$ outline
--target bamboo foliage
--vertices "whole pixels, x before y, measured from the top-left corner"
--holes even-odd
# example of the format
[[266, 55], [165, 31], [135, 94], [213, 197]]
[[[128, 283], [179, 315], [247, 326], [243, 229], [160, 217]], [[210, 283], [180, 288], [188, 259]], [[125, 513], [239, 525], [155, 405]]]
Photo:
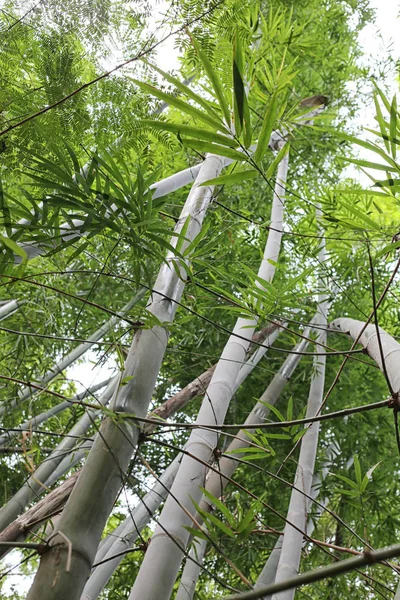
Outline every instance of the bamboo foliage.
[[[367, 68], [360, 68], [357, 34], [372, 17], [365, 3], [291, 3], [281, 1], [196, 3], [178, 0], [165, 8], [164, 20], [179, 47], [181, 67], [172, 73], [159, 69], [157, 51], [163, 51], [161, 26], [150, 38], [143, 29], [147, 9], [125, 8], [126, 1], [39, 4], [24, 13], [20, 2], [12, 0], [0, 15], [1, 51], [0, 122], [0, 266], [2, 345], [0, 384], [0, 444], [3, 506], [0, 510], [0, 546], [3, 555], [16, 546], [21, 554], [7, 556], [7, 582], [0, 581], [0, 595], [7, 596], [12, 573], [30, 573], [40, 562], [28, 600], [93, 600], [100, 596], [159, 600], [209, 597], [291, 599], [302, 584], [310, 597], [389, 597], [398, 586], [398, 567], [385, 561], [400, 551], [388, 547], [399, 534], [396, 510], [398, 428], [386, 406], [398, 412], [398, 246], [398, 216], [400, 119], [396, 98], [388, 99], [373, 82], [377, 126], [366, 141], [343, 130], [365, 88]], [[83, 357], [87, 365], [95, 354], [101, 365], [119, 358], [116, 378], [94, 385], [77, 395], [65, 369]], [[124, 62], [107, 72], [101, 70], [108, 40], [116, 40]], [[372, 184], [364, 189], [351, 181], [354, 171], [341, 178], [344, 160], [367, 171]], [[130, 348], [127, 358], [113, 341], [120, 322], [126, 322]], [[318, 204], [329, 250], [324, 262], [314, 210]], [[328, 297], [333, 320], [328, 347], [325, 336]], [[354, 143], [370, 154], [351, 158]], [[321, 469], [313, 472], [320, 437]], [[276, 405], [285, 389], [286, 415]], [[359, 554], [358, 559], [340, 560], [346, 553]], [[149, 472], [157, 479], [149, 493]], [[289, 144], [291, 175], [286, 180]], [[101, 312], [114, 317], [102, 325]]]

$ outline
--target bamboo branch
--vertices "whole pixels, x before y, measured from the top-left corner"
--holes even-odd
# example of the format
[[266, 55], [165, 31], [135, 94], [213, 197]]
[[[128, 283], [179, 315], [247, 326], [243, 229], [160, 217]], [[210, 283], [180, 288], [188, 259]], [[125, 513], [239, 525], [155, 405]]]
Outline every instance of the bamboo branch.
[[241, 594], [224, 596], [224, 600], [256, 600], [272, 594], [292, 589], [296, 589], [301, 586], [337, 576], [370, 565], [376, 564], [400, 555], [400, 543], [393, 546], [379, 550], [365, 552], [360, 556], [333, 563], [333, 564], [315, 569], [301, 574], [282, 582], [269, 585], [262, 588]]

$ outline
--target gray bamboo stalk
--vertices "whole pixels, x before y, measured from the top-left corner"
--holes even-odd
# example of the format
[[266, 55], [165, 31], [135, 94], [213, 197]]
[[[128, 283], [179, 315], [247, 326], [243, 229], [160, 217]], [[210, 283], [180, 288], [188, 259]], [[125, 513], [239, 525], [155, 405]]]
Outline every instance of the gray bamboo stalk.
[[[201, 498], [200, 486], [204, 485], [205, 470], [203, 464], [211, 461], [213, 451], [218, 441], [218, 432], [193, 428], [187, 444], [187, 450], [190, 454], [183, 457], [181, 465], [173, 485], [171, 494], [167, 499], [151, 542], [140, 568], [129, 598], [139, 600], [167, 600], [170, 596], [189, 537], [189, 532], [184, 528], [192, 523], [189, 516], [195, 512], [193, 500], [199, 502]], [[237, 376], [246, 354], [257, 322], [255, 318], [239, 318], [223, 351], [206, 392], [196, 423], [223, 423], [233, 392]], [[271, 225], [263, 257], [258, 274], [263, 280], [272, 281], [280, 249], [284, 208], [284, 193], [288, 167], [288, 154], [279, 164], [272, 206]], [[157, 580], [152, 576], [156, 570]], [[258, 288], [262, 286], [257, 281]]]
[[14, 313], [18, 309], [21, 304], [22, 303], [15, 300], [12, 300], [0, 306], [0, 320], [2, 320], [7, 317]]
[[396, 589], [394, 600], [400, 600], [400, 583], [399, 583]]
[[50, 488], [63, 476], [86, 457], [93, 444], [93, 439], [91, 440], [85, 440], [74, 449], [65, 451], [67, 452], [64, 457], [45, 482], [45, 487]]
[[[300, 453], [294, 483], [297, 489], [292, 490], [277, 571], [275, 580], [276, 584], [283, 582], [297, 574], [300, 562], [303, 539], [302, 531], [306, 530], [309, 501], [304, 493], [310, 496], [318, 445], [319, 429], [320, 423], [316, 422], [306, 428], [306, 432], [301, 441]], [[317, 415], [323, 400], [325, 377], [325, 369], [326, 359], [324, 346], [320, 345], [319, 356], [314, 357], [313, 365], [314, 371], [311, 382], [308, 400], [306, 416], [311, 417]], [[321, 344], [326, 344], [327, 317], [328, 303], [325, 295], [319, 295], [316, 323], [321, 328], [318, 332], [316, 341]], [[290, 589], [277, 595], [272, 595], [272, 600], [293, 600], [295, 589]], [[321, 266], [325, 260], [325, 243], [323, 239], [318, 257]], [[319, 279], [319, 288], [323, 286], [324, 281], [321, 273]]]
[[[65, 507], [49, 549], [41, 558], [39, 568], [28, 596], [29, 600], [70, 600], [79, 599], [95, 556], [103, 528], [110, 512], [121, 484], [121, 474], [127, 469], [141, 429], [131, 420], [115, 420], [109, 417], [104, 420], [78, 481]], [[161, 323], [149, 329], [136, 332], [125, 365], [123, 378], [131, 378], [126, 385], [119, 388], [113, 399], [113, 409], [142, 417], [146, 416], [166, 348], [168, 337], [167, 324], [172, 322], [185, 285], [186, 271], [172, 252], [168, 253], [166, 261], [161, 266], [152, 294], [148, 310]], [[218, 176], [223, 166], [223, 159], [214, 155], [208, 155], [202, 165], [195, 183], [183, 208], [180, 219], [175, 228], [175, 233], [179, 234], [188, 222], [181, 251], [198, 235], [213, 192], [213, 186], [200, 186], [206, 181]], [[170, 243], [176, 247], [177, 239], [173, 236]]]
[[[332, 441], [324, 452], [326, 454], [320, 471], [314, 474], [313, 481], [310, 494], [312, 498], [308, 503], [308, 513], [310, 512], [310, 508], [313, 503], [312, 500], [316, 500], [319, 496], [321, 483], [327, 476], [334, 458], [340, 455], [340, 448], [336, 441]], [[313, 517], [308, 519], [306, 530], [307, 536], [311, 537], [315, 527], [315, 521], [321, 516], [329, 501], [330, 500], [326, 497], [320, 501], [321, 506], [317, 505]]]
[[[182, 390], [165, 402], [159, 407], [149, 416], [163, 416], [165, 419], [175, 413], [188, 403], [192, 398], [199, 394], [203, 394], [210, 380], [215, 368], [215, 364]], [[277, 324], [275, 329], [272, 327], [267, 327], [253, 335], [252, 339], [258, 343], [263, 343], [263, 346], [257, 349], [257, 359], [253, 354], [248, 361], [242, 365], [234, 389], [236, 390], [250, 373], [278, 336], [281, 330]], [[96, 555], [95, 562], [102, 560], [107, 554], [112, 555], [122, 551], [129, 547], [126, 540], [130, 540], [131, 546], [137, 537], [131, 537], [136, 531], [136, 526], [129, 517], [126, 521], [126, 529], [123, 533], [118, 529], [118, 536], [126, 538], [124, 540], [125, 547], [113, 546], [111, 551], [111, 545], [116, 543], [115, 538], [109, 541], [106, 551], [104, 548], [104, 544], [99, 546], [99, 550]], [[117, 560], [111, 561], [103, 569], [108, 573], [107, 581], [103, 578], [103, 587], [111, 576], [110, 567], [115, 571], [123, 557], [122, 556]], [[154, 423], [145, 425], [144, 431], [148, 433], [152, 431], [157, 427]], [[89, 577], [89, 581], [85, 588], [86, 594], [91, 598], [96, 598], [97, 596], [88, 594], [87, 588], [93, 576]], [[194, 568], [200, 566], [190, 561]], [[194, 577], [194, 570], [192, 573]]]
[[207, 546], [207, 539], [200, 539], [193, 543], [184, 567], [179, 587], [175, 600], [192, 600], [193, 598], [197, 582], [200, 572]]
[[101, 541], [98, 547], [97, 552], [95, 556], [94, 563], [95, 564], [99, 562], [104, 558], [108, 551], [112, 546], [115, 541], [120, 538], [128, 521], [124, 520], [111, 532], [105, 537]]
[[[127, 313], [131, 308], [141, 300], [145, 293], [145, 289], [143, 288], [118, 312], [118, 314], [113, 316], [89, 337], [88, 340], [78, 345], [75, 349], [70, 352], [40, 378], [37, 379], [34, 383], [44, 387], [54, 379], [79, 358], [88, 350], [119, 322]], [[19, 405], [37, 393], [37, 389], [26, 386], [18, 393], [18, 397], [13, 400], [8, 400], [1, 403], [0, 410], [0, 416]]]
[[[21, 432], [24, 431], [33, 429], [45, 421], [71, 407], [74, 403], [78, 403], [86, 397], [93, 394], [104, 387], [109, 383], [110, 379], [110, 378], [94, 385], [80, 393], [70, 399], [66, 400], [55, 406], [24, 422], [15, 428]], [[0, 437], [0, 446], [2, 446], [10, 441], [19, 434], [18, 431], [7, 432], [7, 434]]]
[[254, 600], [266, 597], [270, 594], [296, 588], [319, 581], [332, 578], [342, 574], [360, 569], [368, 565], [373, 565], [382, 562], [400, 555], [400, 543], [392, 546], [373, 551], [366, 552], [358, 556], [332, 563], [328, 565], [311, 570], [279, 583], [274, 583], [258, 589], [238, 594], [223, 597], [224, 600]]
[[[258, 589], [270, 585], [274, 583], [282, 549], [283, 538], [281, 535], [276, 542], [274, 547], [269, 556], [254, 586], [254, 589]], [[265, 596], [263, 600], [271, 600], [271, 596]]]
[[129, 549], [134, 543], [143, 529], [148, 523], [161, 504], [167, 496], [179, 467], [182, 455], [178, 454], [153, 487], [140, 501], [140, 502], [126, 519], [124, 527], [107, 552], [100, 559], [96, 554], [95, 563], [102, 560], [107, 561], [95, 568], [84, 588], [81, 600], [94, 600], [97, 598], [124, 557], [123, 555], [117, 556], [119, 554]]
[[[78, 438], [85, 434], [99, 413], [101, 411], [89, 408], [68, 434], [57, 446], [53, 451], [50, 456], [46, 458], [18, 491], [0, 510], [0, 532], [9, 525], [24, 509], [33, 499], [46, 491], [45, 482], [64, 457], [66, 452], [70, 450], [75, 445]], [[104, 406], [108, 403], [117, 384], [118, 380], [118, 376], [112, 379], [98, 401], [99, 405]]]
[[[216, 497], [221, 497], [226, 486], [237, 466], [238, 462], [234, 460], [236, 455], [240, 459], [242, 456], [238, 450], [247, 447], [251, 441], [246, 432], [252, 433], [251, 425], [265, 421], [269, 414], [270, 410], [268, 404], [274, 406], [293, 374], [302, 356], [300, 353], [305, 351], [309, 343], [307, 339], [301, 339], [295, 347], [293, 353], [288, 356], [248, 416], [245, 422], [246, 426], [246, 430], [240, 430], [224, 452], [229, 454], [230, 458], [223, 456], [219, 459], [218, 466], [218, 473], [210, 470], [206, 482], [206, 490]], [[213, 506], [207, 497], [203, 496], [200, 505], [201, 509], [210, 511]], [[313, 320], [311, 324], [304, 330], [303, 334], [306, 338], [310, 336]], [[195, 519], [201, 519], [199, 513]]]
[[[186, 406], [190, 400], [199, 395], [203, 395], [207, 388], [217, 365], [215, 364], [200, 375], [181, 390], [158, 407], [151, 413], [147, 416], [153, 419], [159, 417], [164, 421], [173, 414], [174, 414]], [[274, 342], [282, 330], [278, 327], [274, 330], [270, 326], [255, 334], [252, 339], [259, 343], [263, 343], [247, 361], [241, 365], [236, 382], [233, 390], [236, 391], [246, 378], [252, 371]], [[143, 431], [148, 434], [156, 429], [157, 425], [152, 423], [144, 424]]]
[[400, 361], [400, 344], [384, 330], [379, 327], [379, 338], [376, 326], [372, 324], [366, 325], [361, 321], [349, 318], [339, 318], [332, 321], [328, 327], [334, 331], [340, 331], [349, 335], [354, 340], [358, 339], [358, 341], [365, 349], [370, 357], [378, 364], [379, 368], [383, 371], [383, 365], [379, 343], [380, 338], [383, 355], [383, 360], [386, 368], [387, 374], [393, 390], [397, 394], [400, 390], [400, 371], [399, 367]]
[[[281, 535], [277, 541], [267, 560], [265, 565], [258, 578], [254, 588], [257, 589], [274, 583], [282, 547], [283, 539]], [[311, 496], [313, 500], [317, 499], [320, 491], [320, 483], [325, 479], [329, 472], [329, 467], [334, 457], [340, 454], [340, 450], [336, 443], [332, 442], [327, 448], [325, 454], [325, 459], [321, 471], [313, 476], [313, 481], [311, 491]], [[309, 518], [307, 524], [307, 536], [311, 536], [315, 526], [315, 521], [322, 515], [324, 508], [329, 503], [326, 497], [318, 506], [313, 519]], [[309, 498], [308, 501], [308, 512], [312, 502]], [[263, 600], [271, 600], [271, 596], [267, 596]]]

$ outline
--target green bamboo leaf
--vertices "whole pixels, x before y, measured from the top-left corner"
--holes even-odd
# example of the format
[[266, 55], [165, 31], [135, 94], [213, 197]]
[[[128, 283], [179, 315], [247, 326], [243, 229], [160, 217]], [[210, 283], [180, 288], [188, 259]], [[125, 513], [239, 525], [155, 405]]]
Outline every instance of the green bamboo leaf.
[[389, 179], [376, 181], [374, 184], [374, 187], [388, 187], [392, 188], [397, 189], [400, 187], [400, 179], [396, 179], [390, 178]]
[[290, 146], [288, 142], [286, 142], [282, 148], [279, 151], [270, 165], [265, 173], [265, 178], [270, 179], [274, 173], [279, 164], [289, 151]]
[[[393, 140], [396, 138], [397, 128], [397, 103], [396, 96], [394, 96], [392, 101], [390, 115], [390, 135]], [[396, 143], [393, 141], [390, 142], [391, 151], [393, 159], [396, 159], [396, 150], [397, 152]]]
[[380, 232], [381, 228], [378, 224], [365, 214], [359, 210], [347, 203], [340, 199], [340, 203], [351, 213], [370, 228], [371, 228]]
[[9, 237], [12, 231], [11, 222], [11, 214], [6, 200], [6, 196], [4, 193], [2, 179], [0, 176], [0, 213], [4, 218], [4, 226]]
[[152, 128], [169, 131], [177, 134], [179, 139], [183, 136], [188, 136], [221, 144], [229, 147], [236, 148], [238, 144], [237, 141], [232, 138], [200, 128], [167, 122], [144, 119], [140, 122], [141, 124]]
[[252, 136], [250, 122], [250, 114], [243, 75], [244, 71], [244, 58], [239, 35], [236, 31], [233, 47], [233, 91], [234, 119], [235, 130], [238, 137], [240, 137], [243, 131], [244, 144], [247, 149], [250, 145]]
[[[352, 135], [344, 133], [344, 132], [333, 130], [330, 130], [333, 135], [351, 143], [358, 145], [379, 155], [389, 162], [391, 165], [395, 166], [395, 162], [391, 158], [391, 157], [384, 152], [379, 146], [371, 142], [366, 141], [358, 138]], [[314, 130], [326, 132], [326, 128], [320, 128], [316, 126], [312, 126]], [[379, 132], [373, 132], [379, 135]], [[369, 128], [364, 128], [367, 130]]]
[[236, 523], [236, 520], [234, 516], [226, 506], [216, 497], [204, 488], [201, 488], [203, 493], [211, 502], [215, 507], [219, 509], [226, 518], [231, 527], [235, 527]]
[[6, 248], [10, 250], [15, 254], [21, 258], [21, 264], [22, 270], [24, 270], [28, 260], [27, 253], [12, 239], [7, 237], [0, 234], [0, 243]]
[[205, 142], [197, 140], [191, 139], [182, 139], [183, 145], [203, 153], [212, 153], [217, 155], [222, 156], [243, 162], [249, 160], [245, 153], [241, 153], [233, 149], [210, 142]]
[[220, 117], [216, 111], [212, 108], [211, 103], [206, 100], [196, 93], [188, 86], [169, 74], [164, 71], [157, 66], [147, 61], [143, 61], [153, 69], [162, 75], [167, 81], [173, 85], [180, 91], [187, 96], [193, 100], [205, 109], [213, 119], [219, 121]]
[[400, 247], [400, 241], [395, 243], [387, 245], [378, 252], [376, 253], [375, 258], [376, 259], [380, 258], [380, 257], [392, 252], [398, 248]]
[[361, 469], [360, 463], [357, 455], [354, 455], [354, 465], [356, 480], [357, 484], [360, 485], [362, 480]]
[[386, 171], [395, 171], [399, 172], [400, 170], [399, 165], [382, 165], [384, 164], [353, 158], [343, 157], [340, 159], [364, 168], [379, 170]]
[[274, 413], [277, 418], [282, 422], [286, 421], [286, 419], [278, 409], [273, 405], [266, 402], [262, 402], [262, 404], [266, 406], [270, 411]]
[[[374, 99], [376, 114], [376, 120], [377, 120], [380, 127], [381, 134], [384, 140], [387, 133], [386, 124], [382, 114], [380, 105], [378, 101], [376, 93], [374, 95]], [[390, 150], [389, 144], [385, 139], [385, 146], [387, 151], [389, 152]]]
[[332, 477], [333, 476], [341, 480], [351, 487], [353, 489], [358, 491], [358, 487], [357, 483], [346, 477], [341, 475], [332, 473]]
[[257, 164], [263, 157], [268, 147], [270, 139], [271, 134], [273, 130], [275, 124], [277, 109], [277, 90], [275, 90], [265, 112], [256, 150], [254, 155], [254, 159]]
[[222, 85], [210, 61], [202, 49], [198, 41], [189, 33], [192, 42], [201, 61], [205, 71], [213, 87], [221, 109], [228, 127], [229, 128], [231, 120], [231, 115]]
[[171, 105], [192, 117], [200, 120], [206, 123], [213, 128], [221, 129], [223, 127], [222, 123], [208, 114], [203, 112], [184, 101], [177, 98], [173, 95], [162, 91], [147, 83], [131, 78], [133, 82], [146, 92]]
[[379, 87], [374, 79], [372, 79], [372, 81], [375, 87], [376, 91], [379, 95], [388, 113], [390, 113], [391, 109], [391, 107], [390, 103]]
[[176, 245], [176, 253], [180, 253], [182, 249], [184, 243], [187, 239], [186, 235], [188, 230], [191, 219], [190, 215], [188, 215], [182, 228], [179, 234]]
[[256, 177], [260, 175], [258, 171], [254, 169], [250, 169], [239, 172], [221, 176], [207, 181], [199, 185], [201, 186], [214, 185], [226, 185], [238, 183], [251, 179], [255, 179]]
[[208, 540], [214, 536], [211, 535], [206, 535], [202, 530], [188, 526], [184, 526], [184, 530], [185, 528], [194, 538], [198, 538], [203, 539], [207, 541], [210, 541]]

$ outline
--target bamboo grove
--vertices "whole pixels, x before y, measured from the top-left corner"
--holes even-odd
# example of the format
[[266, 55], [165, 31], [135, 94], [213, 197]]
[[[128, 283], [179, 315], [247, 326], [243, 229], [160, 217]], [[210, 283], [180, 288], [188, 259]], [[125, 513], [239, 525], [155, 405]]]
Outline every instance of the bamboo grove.
[[[0, 5], [0, 160], [0, 323], [1, 341], [0, 398], [1, 507], [0, 512], [1, 595], [5, 598], [39, 600], [266, 598], [270, 600], [357, 598], [400, 598], [400, 559], [398, 497], [400, 359], [399, 330], [399, 163], [400, 116], [395, 98], [385, 93], [394, 58], [364, 62], [358, 34], [374, 17], [368, 3], [347, 0], [246, 2], [232, 0], [141, 3], [129, 0], [20, 2], [11, 0]], [[354, 131], [354, 119], [362, 104], [374, 101], [375, 129]], [[160, 68], [160, 56], [173, 40], [180, 63], [170, 69]]]

